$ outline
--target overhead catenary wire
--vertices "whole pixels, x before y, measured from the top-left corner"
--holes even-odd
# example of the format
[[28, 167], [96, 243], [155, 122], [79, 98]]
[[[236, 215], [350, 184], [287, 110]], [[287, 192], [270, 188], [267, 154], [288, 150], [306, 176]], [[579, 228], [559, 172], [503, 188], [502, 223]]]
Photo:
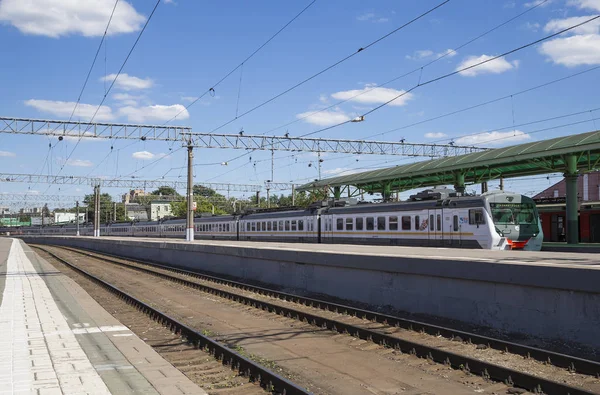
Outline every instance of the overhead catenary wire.
[[[364, 137], [366, 139], [385, 135], [397, 131], [404, 130], [409, 128], [441, 119], [491, 104], [507, 99], [513, 96], [517, 96], [548, 86], [600, 69], [600, 66], [597, 66], [556, 79], [519, 91], [490, 100], [473, 105], [423, 120], [399, 127], [388, 130], [389, 131], [374, 134]], [[446, 140], [438, 140], [442, 142]]]
[[214, 93], [216, 88], [232, 74], [241, 67], [252, 58], [281, 33], [290, 25], [310, 8], [314, 3], [315, 5], [316, 0], [313, 0], [289, 21], [275, 33], [234, 68], [227, 73], [219, 80], [203, 93], [195, 99], [182, 110], [173, 117], [164, 123], [166, 124], [176, 119], [185, 110], [187, 110], [208, 94], [212, 92]]
[[[453, 50], [447, 51], [427, 63], [412, 70], [376, 86], [365, 90], [353, 96], [335, 103], [317, 111], [311, 112], [304, 116], [260, 134], [261, 135], [268, 134], [274, 131], [293, 124], [307, 118], [340, 105], [362, 95], [366, 94], [376, 89], [389, 84], [405, 77], [421, 70], [440, 60], [480, 39], [526, 14], [548, 2], [550, 0], [544, 0], [539, 2], [535, 5], [518, 14], [486, 31], [467, 41], [454, 48]], [[229, 163], [249, 154], [244, 154], [228, 160], [226, 161]], [[526, 90], [519, 93], [518, 94], [524, 93], [530, 90]], [[366, 138], [374, 137], [376, 135], [365, 137]], [[557, 82], [563, 79], [560, 79], [553, 82]], [[574, 76], [579, 74], [577, 72]], [[541, 85], [541, 87], [546, 85]]]
[[[600, 15], [597, 15], [583, 22], [576, 24], [552, 34], [546, 36], [529, 43], [505, 52], [501, 54], [482, 61], [456, 70], [431, 79], [413, 86], [409, 89], [402, 92], [391, 99], [377, 106], [357, 117], [361, 119], [388, 105], [398, 99], [412, 92], [421, 87], [426, 86], [439, 81], [475, 68], [504, 57], [519, 51], [530, 47], [545, 41], [598, 19]], [[347, 124], [354, 120], [347, 120], [303, 135], [301, 137], [309, 136]]]
[[[97, 107], [89, 122], [91, 124], [95, 118], [98, 112], [104, 103], [109, 94], [128, 61], [131, 55], [135, 49], [140, 39], [143, 34], [156, 11], [157, 8], [161, 1], [162, 0], [157, 0], [152, 11], [149, 16], [128, 53], [119, 70], [115, 77], [112, 81], [107, 90], [104, 94], [102, 99], [100, 103]], [[91, 126], [90, 124], [78, 139], [75, 145], [60, 168], [57, 175], [59, 175], [70, 158], [74, 152], [77, 148], [82, 139]], [[51, 187], [49, 186], [46, 191]]]
[[303, 116], [296, 119], [285, 124], [269, 130], [260, 134], [268, 134], [274, 131], [291, 125], [315, 115], [353, 100], [374, 90], [388, 85], [392, 83], [417, 72], [421, 72], [427, 67], [451, 55], [455, 54], [460, 50], [478, 40], [521, 17], [537, 8], [542, 6], [550, 0], [543, 0], [533, 6], [503, 22], [467, 41], [452, 49], [442, 53], [425, 64], [401, 75], [393, 78], [381, 84], [375, 85], [374, 87], [366, 89], [357, 94], [326, 107]]
[[380, 42], [424, 17], [428, 15], [449, 2], [451, 0], [446, 0], [414, 18], [388, 33], [380, 37], [350, 54], [310, 76], [263, 102], [255, 106], [236, 117], [215, 128], [210, 131], [210, 134], [230, 124], [236, 120], [243, 117], [272, 102], [299, 87], [350, 59]]

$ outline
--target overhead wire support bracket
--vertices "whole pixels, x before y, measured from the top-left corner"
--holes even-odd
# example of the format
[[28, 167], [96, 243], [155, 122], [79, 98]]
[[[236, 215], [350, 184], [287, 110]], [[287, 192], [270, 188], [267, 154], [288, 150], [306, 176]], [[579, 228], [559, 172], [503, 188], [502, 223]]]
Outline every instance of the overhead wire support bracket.
[[95, 123], [73, 121], [4, 117], [0, 117], [0, 133], [67, 137], [75, 139], [92, 139], [96, 138], [107, 139], [150, 140], [165, 141], [176, 141], [180, 140], [183, 133], [190, 133], [192, 128], [184, 126], [166, 126], [135, 124], [126, 124], [94, 122]]
[[[35, 183], [56, 184], [81, 185], [87, 185], [94, 186], [99, 185], [104, 188], [116, 187], [120, 188], [141, 189], [153, 189], [168, 186], [177, 189], [185, 189], [187, 184], [181, 181], [172, 181], [160, 179], [155, 180], [133, 179], [110, 179], [93, 177], [75, 176], [68, 176], [64, 175], [58, 176], [47, 175], [29, 174], [0, 173], [0, 183], [5, 182]], [[193, 185], [198, 185], [218, 191], [243, 192], [256, 192], [262, 189], [262, 185], [250, 184], [213, 183], [197, 181]], [[36, 196], [32, 194], [26, 196]]]
[[434, 158], [441, 157], [455, 156], [487, 150], [487, 148], [446, 144], [434, 144], [378, 141], [296, 137], [235, 134], [193, 133], [182, 132], [182, 146], [188, 146], [190, 138], [194, 148], [212, 148], [231, 149], [260, 150], [320, 152], [373, 155], [385, 155]]

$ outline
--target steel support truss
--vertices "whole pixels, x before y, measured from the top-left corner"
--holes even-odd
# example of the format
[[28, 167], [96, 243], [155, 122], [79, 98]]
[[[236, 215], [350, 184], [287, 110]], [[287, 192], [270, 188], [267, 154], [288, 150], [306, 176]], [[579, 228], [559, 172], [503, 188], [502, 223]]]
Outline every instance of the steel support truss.
[[[82, 185], [88, 185], [90, 186], [99, 185], [104, 188], [116, 187], [120, 188], [139, 189], [152, 189], [167, 186], [176, 189], [186, 189], [186, 182], [162, 180], [122, 179], [111, 179], [97, 178], [78, 176], [59, 176], [45, 175], [23, 174], [0, 173], [0, 182], [9, 182], [53, 184]], [[262, 185], [246, 184], [208, 183], [197, 182], [196, 185], [200, 185], [214, 190], [234, 192], [256, 192], [261, 190]]]
[[387, 142], [381, 141], [308, 138], [281, 136], [271, 136], [232, 134], [190, 133], [182, 142], [183, 146], [188, 146], [190, 142], [194, 148], [210, 148], [281, 151], [302, 152], [319, 152], [370, 155], [383, 155], [417, 157], [427, 157], [432, 158], [454, 156], [483, 151], [487, 149], [471, 146], [466, 146], [427, 144], [417, 144], [401, 142]]
[[0, 117], [0, 133], [52, 136], [74, 140], [83, 139], [115, 139], [169, 141], [180, 141], [186, 147], [191, 144], [194, 148], [212, 148], [231, 149], [338, 153], [370, 155], [383, 155], [436, 158], [460, 155], [485, 150], [485, 148], [466, 146], [427, 144], [417, 144], [401, 142], [307, 138], [286, 136], [272, 136], [256, 135], [196, 133], [189, 127], [107, 123], [90, 123], [73, 121], [47, 120], [23, 118]]

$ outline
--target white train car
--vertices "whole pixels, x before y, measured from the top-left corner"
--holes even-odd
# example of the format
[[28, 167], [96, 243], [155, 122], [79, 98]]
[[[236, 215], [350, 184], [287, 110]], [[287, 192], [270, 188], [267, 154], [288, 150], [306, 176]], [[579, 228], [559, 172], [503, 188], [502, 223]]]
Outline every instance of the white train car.
[[[541, 250], [543, 236], [537, 208], [531, 198], [522, 195], [500, 191], [487, 193], [480, 196], [458, 196], [450, 190], [430, 190], [411, 196], [410, 201], [389, 203], [345, 205], [338, 201], [332, 206], [320, 204], [307, 209], [278, 209], [256, 210], [239, 215], [205, 216], [194, 218], [195, 239], [267, 241], [317, 243], [339, 243], [385, 245], [472, 248], [496, 250], [512, 249]], [[100, 235], [146, 237], [185, 238], [186, 222], [183, 218], [158, 222], [103, 224], [100, 229]], [[18, 229], [23, 234], [75, 235], [76, 229], [74, 225], [34, 227]], [[80, 235], [90, 236], [94, 232], [90, 224], [80, 226]]]

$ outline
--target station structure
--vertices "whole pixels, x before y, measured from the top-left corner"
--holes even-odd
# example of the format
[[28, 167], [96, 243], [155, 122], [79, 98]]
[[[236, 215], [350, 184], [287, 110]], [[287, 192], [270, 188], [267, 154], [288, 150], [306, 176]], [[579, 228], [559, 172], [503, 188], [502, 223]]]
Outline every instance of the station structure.
[[585, 133], [516, 145], [508, 147], [420, 162], [319, 180], [299, 186], [298, 191], [326, 190], [338, 200], [346, 191], [349, 196], [361, 190], [370, 193], [380, 193], [384, 200], [389, 200], [393, 192], [399, 192], [417, 188], [441, 185], [453, 185], [457, 192], [464, 192], [466, 184], [483, 184], [490, 180], [563, 172], [566, 186], [566, 241], [570, 244], [577, 244], [579, 239], [577, 185], [579, 175], [598, 169], [600, 165], [600, 130]]

